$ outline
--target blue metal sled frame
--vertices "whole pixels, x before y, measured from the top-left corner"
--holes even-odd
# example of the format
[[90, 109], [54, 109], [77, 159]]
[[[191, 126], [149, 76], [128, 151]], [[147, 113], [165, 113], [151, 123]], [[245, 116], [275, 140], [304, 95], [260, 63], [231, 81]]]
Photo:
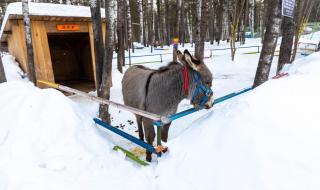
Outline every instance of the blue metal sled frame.
[[[128, 134], [121, 130], [117, 129], [117, 128], [110, 125], [97, 118], [94, 118], [94, 122], [99, 125], [109, 130], [138, 145], [150, 152], [151, 152], [161, 157], [161, 153], [157, 153], [155, 148], [151, 145], [129, 134]], [[250, 87], [237, 92], [231, 93], [222, 97], [219, 98], [214, 101], [214, 104], [217, 104], [234, 97], [244, 93], [253, 89], [254, 88]], [[191, 108], [190, 109], [171, 115], [169, 118], [171, 122], [175, 120], [193, 113], [199, 111], [199, 109]], [[162, 121], [155, 121], [154, 123], [157, 127], [157, 145], [161, 145], [161, 128], [164, 124], [160, 122]]]

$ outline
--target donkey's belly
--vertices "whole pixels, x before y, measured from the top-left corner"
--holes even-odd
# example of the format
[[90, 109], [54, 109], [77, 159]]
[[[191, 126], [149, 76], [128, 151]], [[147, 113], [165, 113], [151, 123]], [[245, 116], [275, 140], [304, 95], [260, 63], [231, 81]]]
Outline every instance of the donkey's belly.
[[146, 85], [149, 75], [153, 72], [150, 70], [145, 70], [138, 67], [131, 67], [126, 71], [122, 80], [122, 91], [124, 102], [126, 105], [140, 109], [145, 110], [145, 106], [144, 108], [145, 103], [146, 89]]

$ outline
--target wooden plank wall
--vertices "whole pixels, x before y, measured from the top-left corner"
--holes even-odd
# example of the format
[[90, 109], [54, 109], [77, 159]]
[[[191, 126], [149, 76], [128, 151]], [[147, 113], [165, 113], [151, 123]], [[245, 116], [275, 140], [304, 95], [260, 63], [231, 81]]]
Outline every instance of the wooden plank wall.
[[12, 33], [8, 36], [8, 49], [11, 55], [13, 55], [16, 59], [19, 62], [20, 66], [25, 73], [27, 73], [28, 69], [27, 64], [27, 60], [26, 43], [24, 28], [23, 22], [20, 22], [16, 20], [10, 20], [12, 29]]
[[[93, 70], [94, 76], [94, 80], [96, 80], [96, 69], [95, 64], [94, 47], [94, 36], [93, 31], [92, 22], [88, 22], [89, 34], [90, 38], [91, 54], [92, 60]], [[103, 23], [102, 25], [103, 39], [103, 43], [105, 43], [106, 29], [106, 23]]]
[[32, 21], [31, 23], [34, 53], [35, 63], [36, 76], [38, 80], [43, 80], [51, 82], [54, 82], [54, 74], [53, 72], [51, 59], [48, 40], [45, 23], [44, 21]]

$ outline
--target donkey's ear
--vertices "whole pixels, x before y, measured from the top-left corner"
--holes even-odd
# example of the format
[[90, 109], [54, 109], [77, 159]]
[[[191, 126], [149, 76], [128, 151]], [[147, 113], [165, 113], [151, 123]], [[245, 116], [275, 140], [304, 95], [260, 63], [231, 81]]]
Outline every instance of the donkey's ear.
[[184, 56], [185, 60], [188, 64], [193, 70], [198, 71], [198, 69], [197, 65], [194, 61], [194, 60], [188, 50], [185, 50], [184, 52]]
[[183, 53], [182, 55], [181, 51], [177, 50], [177, 59], [181, 62], [179, 63], [183, 63]]

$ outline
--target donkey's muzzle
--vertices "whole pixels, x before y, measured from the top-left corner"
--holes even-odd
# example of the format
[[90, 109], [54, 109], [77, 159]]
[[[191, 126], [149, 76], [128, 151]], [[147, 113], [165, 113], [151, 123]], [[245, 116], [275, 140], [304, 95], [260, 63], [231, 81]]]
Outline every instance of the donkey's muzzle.
[[214, 97], [212, 93], [209, 99], [209, 101], [207, 101], [207, 102], [204, 106], [205, 109], [209, 109], [213, 107], [214, 99]]

